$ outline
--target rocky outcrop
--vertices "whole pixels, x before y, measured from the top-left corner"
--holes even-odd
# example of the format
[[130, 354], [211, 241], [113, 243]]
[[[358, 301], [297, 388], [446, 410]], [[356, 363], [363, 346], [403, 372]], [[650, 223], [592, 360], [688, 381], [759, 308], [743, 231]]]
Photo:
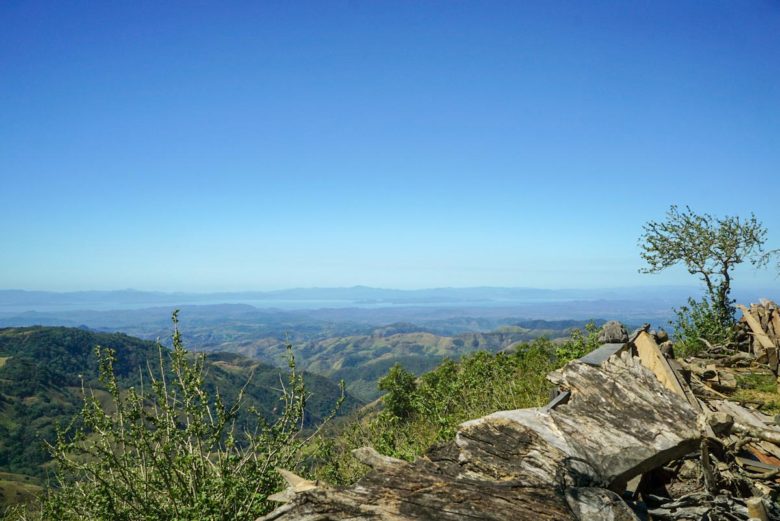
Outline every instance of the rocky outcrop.
[[671, 392], [627, 349], [596, 366], [576, 361], [549, 376], [566, 393], [553, 406], [500, 412], [462, 424], [454, 442], [433, 449], [412, 464], [384, 457], [366, 448], [356, 455], [375, 469], [354, 486], [341, 490], [318, 484], [284, 497], [290, 502], [261, 519], [310, 521], [319, 520], [487, 520], [572, 521], [590, 519], [625, 521], [638, 519], [619, 495], [628, 480], [696, 449], [700, 438], [696, 424], [697, 414], [685, 399]]

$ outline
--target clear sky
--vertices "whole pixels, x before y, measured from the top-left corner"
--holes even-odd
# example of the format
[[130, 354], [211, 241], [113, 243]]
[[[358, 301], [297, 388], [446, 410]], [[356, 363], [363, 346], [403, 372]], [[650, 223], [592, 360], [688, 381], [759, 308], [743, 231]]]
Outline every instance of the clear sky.
[[[662, 218], [670, 203], [721, 215], [755, 213], [769, 229], [769, 246], [780, 247], [780, 4], [776, 1], [558, 1], [141, 2], [38, 2], [6, 0], [0, 10], [0, 288], [64, 290], [125, 288], [206, 291], [365, 284], [400, 288], [491, 285], [560, 288], [690, 283], [687, 273], [641, 276], [637, 242], [644, 221]], [[743, 271], [736, 283], [778, 285], [775, 273]]]

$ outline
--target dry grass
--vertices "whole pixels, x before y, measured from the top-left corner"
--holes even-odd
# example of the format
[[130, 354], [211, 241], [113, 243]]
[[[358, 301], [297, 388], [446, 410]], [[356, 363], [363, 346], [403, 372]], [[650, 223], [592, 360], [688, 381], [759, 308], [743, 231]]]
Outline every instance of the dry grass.
[[0, 472], [0, 506], [10, 506], [28, 501], [43, 490], [41, 487], [34, 478], [25, 475]]
[[746, 403], [755, 406], [765, 414], [780, 414], [780, 394], [778, 390], [777, 382], [773, 374], [769, 373], [746, 373], [737, 376], [738, 387], [732, 398], [733, 400]]

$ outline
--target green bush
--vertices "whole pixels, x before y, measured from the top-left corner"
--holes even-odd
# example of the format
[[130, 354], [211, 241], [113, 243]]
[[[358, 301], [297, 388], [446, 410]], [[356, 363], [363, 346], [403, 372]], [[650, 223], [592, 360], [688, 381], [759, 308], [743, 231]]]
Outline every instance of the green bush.
[[675, 351], [682, 356], [692, 355], [701, 351], [706, 345], [702, 339], [714, 345], [726, 345], [734, 340], [734, 333], [733, 322], [724, 320], [708, 298], [704, 297], [699, 301], [689, 297], [687, 305], [675, 310], [676, 320], [671, 322], [674, 329]]
[[395, 364], [384, 377], [379, 380], [378, 387], [380, 391], [385, 391], [384, 402], [385, 411], [391, 415], [403, 419], [408, 418], [414, 411], [413, 397], [416, 391], [416, 378], [414, 374], [406, 370], [399, 364]]
[[557, 346], [556, 351], [556, 356], [559, 363], [564, 364], [570, 361], [578, 359], [597, 348], [600, 344], [598, 338], [599, 329], [594, 322], [589, 322], [585, 327], [585, 331], [578, 329], [572, 329], [569, 340]]
[[111, 349], [98, 348], [100, 379], [110, 395], [109, 403], [104, 404], [88, 389], [84, 389], [84, 404], [80, 415], [66, 428], [59, 431], [56, 442], [49, 446], [57, 464], [57, 488], [51, 489], [37, 504], [9, 513], [9, 519], [106, 520], [253, 520], [275, 506], [266, 499], [282, 485], [275, 467], [294, 468], [302, 459], [301, 447], [308, 441], [301, 436], [306, 395], [303, 379], [296, 371], [293, 356], [289, 357], [288, 383], [280, 382], [283, 388], [278, 419], [269, 423], [255, 410], [247, 411], [254, 419], [251, 426], [241, 420], [243, 389], [232, 405], [224, 404], [219, 393], [207, 393], [204, 381], [204, 356], [189, 356], [183, 345], [174, 312], [173, 350], [167, 352], [159, 345], [159, 362], [155, 368], [148, 366], [139, 386], [120, 391], [114, 367], [116, 356]]

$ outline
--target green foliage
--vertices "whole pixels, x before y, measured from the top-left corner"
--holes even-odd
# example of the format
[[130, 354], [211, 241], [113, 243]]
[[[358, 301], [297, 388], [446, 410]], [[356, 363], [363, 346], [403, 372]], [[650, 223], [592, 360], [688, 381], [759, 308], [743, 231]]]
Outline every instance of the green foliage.
[[776, 377], [771, 373], [747, 373], [737, 376], [738, 386], [741, 388], [754, 390], [759, 392], [770, 393], [777, 393], [778, 387]]
[[257, 409], [249, 411], [252, 423], [240, 420], [245, 389], [241, 389], [233, 404], [227, 405], [218, 391], [207, 392], [204, 356], [190, 357], [183, 345], [174, 312], [173, 349], [169, 352], [158, 346], [157, 364], [149, 364], [137, 384], [123, 392], [116, 375], [117, 356], [114, 350], [98, 348], [99, 378], [109, 394], [108, 404], [104, 405], [96, 394], [85, 386], [82, 412], [68, 427], [59, 431], [55, 442], [50, 448], [58, 466], [59, 489], [49, 491], [35, 508], [16, 511], [11, 518], [21, 519], [98, 520], [251, 520], [270, 510], [269, 495], [279, 489], [280, 479], [274, 469], [278, 467], [293, 468], [301, 461], [301, 448], [307, 441], [302, 435], [306, 391], [302, 377], [296, 371], [294, 360], [290, 354], [287, 383], [283, 385], [277, 418], [270, 423]]
[[337, 434], [319, 438], [309, 460], [314, 477], [339, 485], [353, 483], [367, 470], [352, 457], [350, 451], [363, 446], [371, 446], [383, 454], [411, 461], [437, 443], [451, 440], [462, 422], [500, 410], [540, 406], [549, 401], [551, 385], [546, 379], [547, 374], [574, 358], [585, 354], [597, 346], [595, 326], [589, 326], [586, 332], [574, 329], [569, 340], [558, 344], [543, 338], [519, 345], [511, 352], [492, 353], [480, 351], [465, 355], [458, 361], [446, 360], [436, 368], [414, 381], [410, 374], [399, 366], [394, 367], [382, 381], [386, 392], [383, 409], [355, 417], [341, 427]]
[[120, 334], [100, 334], [79, 329], [58, 327], [6, 328], [0, 331], [0, 354], [7, 359], [0, 369], [0, 470], [43, 478], [45, 471], [43, 467], [51, 458], [44, 444], [56, 440], [56, 423], [65, 423], [80, 411], [82, 381], [88, 386], [95, 387], [99, 396], [102, 385], [98, 379], [98, 364], [93, 347], [100, 341], [113, 346], [124, 355], [116, 368], [117, 376], [123, 383], [133, 380], [133, 369], [142, 365], [155, 352], [154, 344]]
[[381, 395], [376, 383], [395, 365], [398, 364], [416, 375], [432, 370], [443, 360], [441, 356], [400, 356], [394, 355], [390, 352], [392, 348], [386, 346], [378, 348], [378, 358], [370, 361], [363, 361], [352, 367], [344, 367], [328, 372], [331, 379], [347, 381], [347, 389], [350, 394], [363, 398], [369, 402]]
[[679, 355], [686, 356], [693, 355], [699, 352], [706, 346], [702, 338], [714, 345], [725, 345], [733, 341], [734, 330], [731, 324], [724, 324], [713, 304], [706, 297], [698, 301], [689, 297], [687, 305], [675, 310], [676, 320], [671, 323], [674, 329], [675, 345], [675, 350]]
[[731, 287], [731, 272], [735, 266], [747, 260], [758, 267], [768, 263], [768, 255], [763, 251], [767, 230], [753, 214], [745, 220], [737, 216], [715, 217], [709, 214], [696, 214], [687, 206], [683, 211], [673, 204], [667, 213], [665, 221], [657, 222], [651, 221], [644, 225], [644, 232], [640, 239], [641, 256], [647, 263], [647, 267], [641, 270], [646, 273], [656, 273], [679, 263], [683, 264], [690, 273], [699, 276], [706, 286], [711, 311], [724, 328], [734, 323], [733, 302], [730, 297]]
[[750, 405], [759, 409], [765, 414], [774, 415], [780, 413], [780, 394], [778, 394], [778, 384], [775, 376], [771, 371], [764, 372], [746, 373], [737, 376], [738, 389], [732, 398], [736, 401], [749, 403]]
[[386, 392], [384, 399], [385, 412], [390, 415], [402, 419], [408, 418], [415, 410], [413, 399], [417, 390], [416, 377], [411, 373], [398, 364], [395, 364], [386, 375], [378, 381], [378, 390]]
[[556, 349], [556, 357], [559, 362], [564, 364], [570, 361], [580, 358], [591, 351], [597, 348], [600, 344], [598, 338], [599, 329], [593, 321], [586, 324], [584, 333], [581, 329], [572, 329], [569, 340], [558, 345]]

